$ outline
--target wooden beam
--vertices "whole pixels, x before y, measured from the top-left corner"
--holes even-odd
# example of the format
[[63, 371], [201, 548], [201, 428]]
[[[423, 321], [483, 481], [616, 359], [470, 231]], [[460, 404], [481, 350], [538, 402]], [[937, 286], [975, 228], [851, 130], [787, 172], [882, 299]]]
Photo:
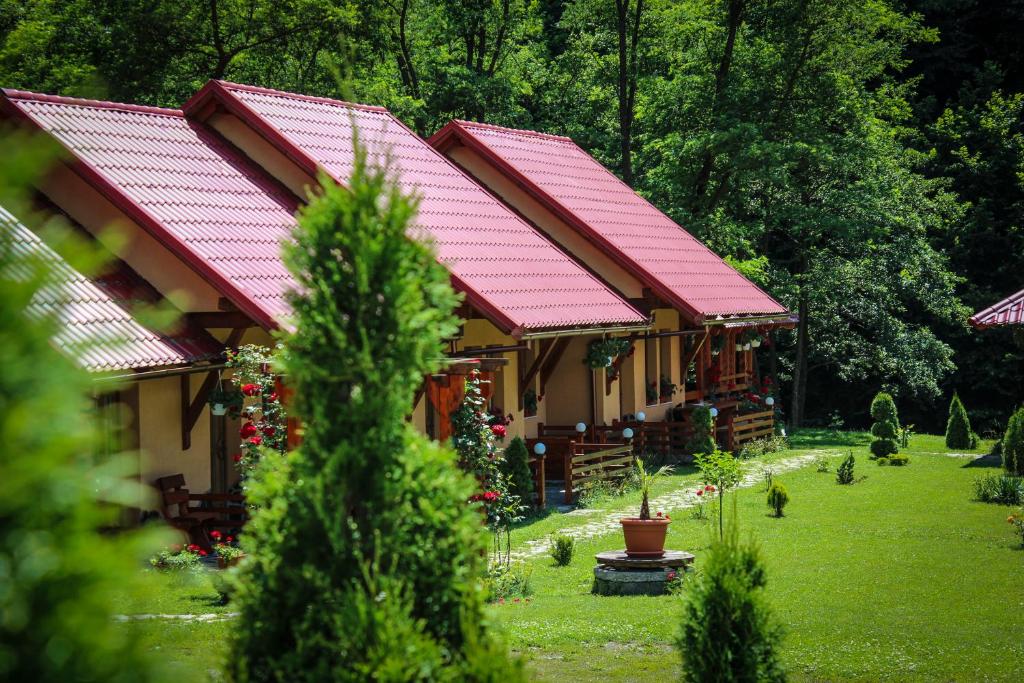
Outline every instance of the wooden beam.
[[186, 313], [185, 316], [189, 322], [197, 325], [203, 328], [225, 328], [240, 329], [250, 328], [256, 326], [254, 322], [247, 316], [243, 313], [236, 311], [228, 311], [226, 312], [198, 312]]
[[541, 339], [537, 355], [527, 371], [520, 376], [519, 380], [518, 395], [519, 409], [523, 409], [523, 398], [526, 391], [532, 384], [543, 363], [554, 344], [554, 340], [550, 339]]
[[633, 350], [633, 345], [640, 336], [640, 332], [634, 332], [628, 336], [630, 346], [626, 353], [615, 358], [611, 368], [614, 372], [614, 379], [612, 376], [613, 373], [606, 371], [606, 396], [611, 395], [613, 381], [619, 377], [619, 371], [623, 360], [629, 356], [629, 351]]
[[[206, 376], [194, 400], [191, 398], [190, 383], [190, 375], [182, 375], [180, 384], [181, 398], [181, 428], [182, 450], [189, 450], [191, 446], [191, 432], [203, 410], [213, 389], [217, 384], [220, 372], [212, 369]], [[245, 332], [246, 328], [234, 328], [225, 343], [226, 348], [236, 348]]]
[[565, 351], [571, 342], [571, 338], [567, 337], [561, 337], [555, 339], [547, 358], [540, 371], [540, 390], [539, 394], [543, 396], [545, 387], [547, 382]]
[[[691, 346], [688, 350], [684, 347], [680, 377], [685, 399], [686, 384], [689, 365], [698, 355], [709, 338], [709, 334], [706, 330], [704, 334], [700, 339], [694, 339]], [[699, 368], [696, 376], [700, 379], [701, 373]]]

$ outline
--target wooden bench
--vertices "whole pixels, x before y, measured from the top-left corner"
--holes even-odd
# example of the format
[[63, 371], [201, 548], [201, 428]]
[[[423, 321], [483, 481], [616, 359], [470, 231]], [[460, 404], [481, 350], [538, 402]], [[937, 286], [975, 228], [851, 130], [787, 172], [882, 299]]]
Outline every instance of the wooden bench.
[[161, 515], [169, 525], [187, 534], [191, 542], [208, 551], [213, 550], [209, 531], [216, 530], [236, 531], [243, 526], [248, 517], [244, 496], [233, 494], [210, 493], [204, 494], [191, 493], [186, 487], [185, 477], [181, 474], [175, 474], [156, 479], [154, 484], [161, 497]]

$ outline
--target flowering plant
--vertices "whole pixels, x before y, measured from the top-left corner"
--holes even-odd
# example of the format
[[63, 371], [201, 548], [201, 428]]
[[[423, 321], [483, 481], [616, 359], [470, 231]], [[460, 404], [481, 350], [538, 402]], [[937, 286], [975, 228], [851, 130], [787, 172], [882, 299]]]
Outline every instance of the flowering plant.
[[1024, 507], [1021, 511], [1015, 515], [1011, 515], [1007, 518], [1007, 522], [1014, 526], [1016, 532], [1021, 538], [1021, 544], [1024, 548]]
[[232, 380], [240, 396], [245, 398], [239, 412], [244, 421], [240, 429], [241, 452], [233, 458], [243, 474], [249, 473], [258, 464], [261, 448], [265, 447], [284, 452], [287, 444], [287, 417], [277, 390], [276, 379], [270, 370], [272, 355], [269, 349], [256, 345], [244, 345], [236, 351], [227, 350], [227, 366], [236, 369]]
[[459, 408], [452, 413], [452, 443], [459, 457], [460, 467], [475, 477], [480, 487], [480, 492], [470, 497], [470, 502], [481, 506], [488, 527], [494, 535], [493, 554], [496, 564], [507, 565], [510, 560], [510, 525], [519, 519], [522, 507], [518, 496], [511, 494], [507, 478], [500, 469], [504, 456], [496, 444], [506, 433], [505, 425], [492, 422], [492, 415], [485, 411], [486, 400], [481, 391], [481, 380], [478, 371], [472, 370], [465, 383], [465, 396]]
[[693, 518], [699, 520], [703, 520], [708, 518], [708, 506], [714, 504], [714, 494], [716, 490], [713, 485], [707, 485], [698, 487], [695, 492], [696, 498], [696, 503], [693, 510]]
[[216, 553], [224, 562], [229, 563], [241, 557], [245, 554], [239, 546], [237, 541], [234, 536], [229, 535], [224, 538], [220, 532], [215, 530], [210, 533], [211, 538], [215, 541], [214, 549]]
[[592, 340], [589, 344], [584, 361], [591, 369], [599, 369], [612, 367], [616, 358], [625, 355], [630, 351], [632, 344], [628, 338], [605, 338]]
[[149, 562], [156, 570], [168, 571], [195, 570], [199, 568], [201, 556], [205, 556], [207, 552], [194, 544], [183, 546], [179, 544], [159, 551], [150, 558]]

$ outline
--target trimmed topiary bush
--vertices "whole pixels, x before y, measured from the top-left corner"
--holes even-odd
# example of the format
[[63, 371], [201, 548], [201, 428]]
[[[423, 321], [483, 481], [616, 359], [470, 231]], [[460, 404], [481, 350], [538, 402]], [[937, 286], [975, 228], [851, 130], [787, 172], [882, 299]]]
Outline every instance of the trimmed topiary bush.
[[957, 394], [955, 392], [949, 407], [949, 414], [945, 436], [946, 447], [952, 449], [971, 449], [977, 447], [977, 440], [972, 431], [967, 412]]
[[682, 680], [692, 683], [739, 681], [757, 681], [761, 683], [780, 683], [786, 679], [778, 655], [782, 632], [772, 615], [764, 595], [767, 579], [759, 550], [755, 544], [740, 544], [736, 527], [732, 524], [724, 538], [712, 544], [702, 571], [693, 582], [686, 599], [681, 634], [677, 643], [683, 662]]
[[883, 392], [879, 392], [872, 401], [870, 411], [871, 416], [875, 421], [871, 428], [871, 433], [874, 438], [870, 445], [871, 452], [874, 458], [886, 457], [898, 452], [898, 446], [897, 439], [899, 438], [900, 430], [895, 402], [890, 394]]
[[1004, 468], [1010, 475], [1024, 476], [1024, 407], [1016, 411], [1008, 421], [1007, 428], [1000, 442], [1000, 449]]
[[508, 481], [510, 495], [519, 497], [521, 504], [525, 506], [532, 506], [534, 489], [534, 478], [529, 466], [529, 452], [523, 439], [517, 436], [511, 440], [504, 453], [504, 459], [501, 463], [501, 468]]
[[690, 419], [692, 427], [692, 434], [686, 444], [686, 451], [692, 455], [713, 453], [717, 447], [714, 437], [714, 421], [710, 411], [710, 407], [705, 405], [697, 405], [690, 414]]
[[789, 503], [789, 497], [784, 485], [775, 480], [768, 492], [767, 499], [767, 504], [773, 509], [775, 517], [782, 517], [784, 507]]
[[327, 180], [302, 213], [293, 240], [284, 244], [287, 265], [296, 278], [296, 290], [289, 295], [296, 331], [284, 339], [284, 364], [289, 385], [294, 388], [294, 411], [305, 427], [301, 449], [285, 456], [267, 449], [246, 489], [256, 509], [245, 530], [248, 559], [238, 568], [240, 579], [233, 599], [245, 628], [232, 629], [228, 676], [235, 682], [290, 681], [523, 680], [522, 670], [485, 627], [484, 609], [487, 535], [479, 506], [468, 502], [476, 483], [458, 469], [453, 451], [418, 434], [408, 421], [416, 388], [437, 366], [443, 340], [457, 333], [457, 322], [452, 312], [458, 300], [431, 249], [406, 234], [416, 206], [388, 182], [388, 169], [367, 169], [365, 152], [357, 147], [353, 175], [345, 188]]
[[565, 534], [557, 534], [552, 537], [549, 553], [557, 566], [567, 566], [571, 563], [575, 549], [575, 542], [573, 537]]

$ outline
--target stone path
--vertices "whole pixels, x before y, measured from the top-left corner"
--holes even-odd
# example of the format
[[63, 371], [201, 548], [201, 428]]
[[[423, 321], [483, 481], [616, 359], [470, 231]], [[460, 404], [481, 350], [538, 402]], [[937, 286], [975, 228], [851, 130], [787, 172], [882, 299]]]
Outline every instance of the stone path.
[[115, 615], [114, 619], [119, 622], [140, 621], [160, 619], [167, 620], [178, 620], [186, 622], [212, 622], [232, 619], [239, 616], [240, 612], [227, 612], [223, 613], [183, 614], [145, 614], [123, 615]]
[[[621, 528], [620, 519], [629, 516], [635, 516], [636, 511], [631, 508], [610, 512], [599, 518], [581, 525], [560, 529], [559, 533], [570, 536], [579, 541], [615, 532]], [[675, 490], [654, 498], [649, 501], [651, 511], [662, 511], [671, 514], [678, 510], [694, 507], [698, 503], [693, 480], [682, 484]], [[833, 453], [823, 449], [808, 452], [802, 455], [774, 461], [772, 465], [776, 475], [802, 468], [810, 464], [820, 455]], [[527, 541], [512, 552], [512, 558], [522, 560], [546, 554], [550, 547], [550, 539], [546, 537]], [[754, 460], [744, 463], [744, 474], [737, 488], [749, 488], [763, 483], [764, 479], [761, 467], [762, 460]], [[595, 513], [593, 510], [578, 510], [576, 514]]]

